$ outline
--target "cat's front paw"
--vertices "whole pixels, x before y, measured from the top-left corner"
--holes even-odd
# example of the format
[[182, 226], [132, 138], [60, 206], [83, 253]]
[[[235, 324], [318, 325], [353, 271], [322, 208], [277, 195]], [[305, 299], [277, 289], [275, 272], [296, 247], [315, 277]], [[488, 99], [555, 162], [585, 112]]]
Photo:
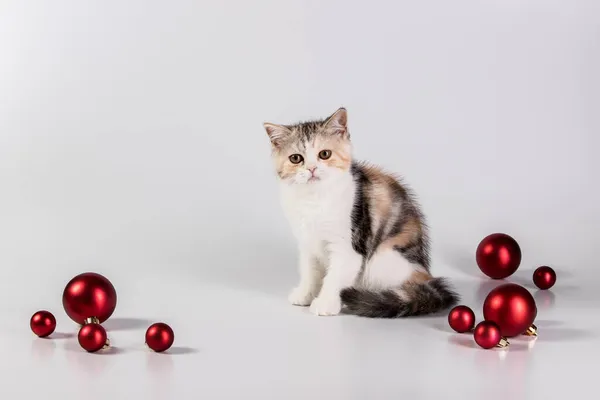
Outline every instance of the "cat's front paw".
[[288, 300], [291, 304], [299, 306], [306, 306], [310, 305], [314, 298], [314, 296], [311, 290], [308, 290], [302, 287], [295, 287], [288, 296]]
[[341, 300], [339, 296], [335, 297], [331, 296], [323, 297], [325, 296], [319, 296], [313, 300], [310, 307], [310, 311], [314, 314], [320, 316], [331, 316], [338, 315], [341, 310]]

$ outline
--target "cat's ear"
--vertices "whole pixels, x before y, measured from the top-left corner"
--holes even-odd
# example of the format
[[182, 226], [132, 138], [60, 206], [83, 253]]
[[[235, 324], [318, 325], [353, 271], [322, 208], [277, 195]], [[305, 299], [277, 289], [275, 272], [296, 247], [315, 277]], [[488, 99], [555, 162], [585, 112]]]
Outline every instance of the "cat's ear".
[[265, 122], [263, 125], [271, 141], [272, 145], [276, 147], [281, 144], [282, 140], [291, 134], [291, 130], [284, 126]]
[[347, 111], [344, 107], [340, 108], [328, 118], [324, 124], [325, 129], [333, 134], [337, 134], [344, 137], [348, 137], [347, 118]]

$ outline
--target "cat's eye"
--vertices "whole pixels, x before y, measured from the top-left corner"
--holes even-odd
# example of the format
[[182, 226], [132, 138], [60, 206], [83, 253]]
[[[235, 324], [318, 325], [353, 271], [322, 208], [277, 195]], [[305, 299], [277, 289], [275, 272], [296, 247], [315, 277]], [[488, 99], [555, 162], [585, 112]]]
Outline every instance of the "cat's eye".
[[289, 158], [290, 162], [294, 164], [298, 164], [303, 161], [303, 157], [299, 154], [292, 154]]
[[323, 150], [319, 152], [319, 158], [323, 160], [326, 160], [330, 158], [332, 154], [333, 153], [329, 150]]

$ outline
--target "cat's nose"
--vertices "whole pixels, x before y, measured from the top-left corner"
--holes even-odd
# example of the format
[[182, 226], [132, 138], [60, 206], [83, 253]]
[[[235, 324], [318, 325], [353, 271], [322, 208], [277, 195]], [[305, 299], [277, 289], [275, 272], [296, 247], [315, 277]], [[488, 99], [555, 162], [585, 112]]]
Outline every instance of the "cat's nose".
[[314, 171], [315, 171], [317, 167], [309, 167], [308, 170], [312, 173], [310, 174], [314, 175]]

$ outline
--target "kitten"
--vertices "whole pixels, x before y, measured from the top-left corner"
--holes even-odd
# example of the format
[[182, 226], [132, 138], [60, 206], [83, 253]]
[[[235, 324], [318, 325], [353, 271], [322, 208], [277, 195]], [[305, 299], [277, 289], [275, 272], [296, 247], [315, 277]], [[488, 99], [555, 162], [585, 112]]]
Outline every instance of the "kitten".
[[309, 306], [312, 313], [319, 315], [338, 315], [344, 305], [350, 313], [367, 317], [390, 318], [431, 314], [452, 306], [460, 299], [443, 278], [434, 278], [430, 273], [429, 243], [424, 218], [409, 190], [396, 179], [378, 168], [353, 160], [351, 143], [347, 123], [347, 110], [341, 108], [327, 119], [290, 125], [264, 124], [272, 146], [272, 158], [279, 178], [283, 208], [299, 244], [299, 285], [289, 293], [289, 301], [294, 305]]

